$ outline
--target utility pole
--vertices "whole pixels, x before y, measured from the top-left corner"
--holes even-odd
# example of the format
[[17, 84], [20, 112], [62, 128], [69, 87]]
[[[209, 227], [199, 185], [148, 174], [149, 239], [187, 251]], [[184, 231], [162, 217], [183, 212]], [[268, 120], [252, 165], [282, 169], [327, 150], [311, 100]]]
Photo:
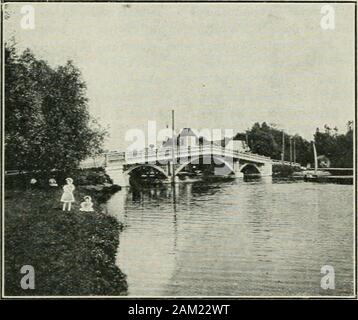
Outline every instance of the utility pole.
[[284, 130], [282, 130], [282, 164], [284, 164], [284, 160], [285, 148], [285, 141]]
[[174, 110], [172, 110], [172, 164], [171, 169], [172, 183], [174, 186], [175, 182], [175, 175], [174, 177], [175, 170], [174, 159], [175, 161], [174, 155], [175, 157], [174, 150], [174, 145], [175, 147], [174, 141], [174, 137], [175, 133], [174, 132], [175, 128], [174, 117]]
[[292, 160], [293, 156], [292, 149], [292, 137], [290, 137], [290, 163], [292, 166]]
[[315, 141], [313, 141], [313, 145], [314, 159], [314, 173], [317, 174], [318, 162], [317, 157], [317, 153], [315, 143]]
[[295, 164], [296, 162], [296, 150], [295, 139], [293, 139], [293, 160]]

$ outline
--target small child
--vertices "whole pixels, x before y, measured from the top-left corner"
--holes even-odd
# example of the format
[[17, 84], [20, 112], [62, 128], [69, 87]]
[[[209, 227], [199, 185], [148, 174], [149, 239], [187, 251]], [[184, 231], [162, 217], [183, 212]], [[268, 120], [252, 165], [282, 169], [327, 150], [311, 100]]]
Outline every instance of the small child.
[[71, 178], [67, 178], [66, 180], [67, 184], [63, 186], [64, 193], [63, 194], [61, 198], [61, 202], [63, 202], [63, 210], [64, 212], [66, 208], [66, 204], [68, 204], [68, 211], [72, 210], [71, 209], [71, 203], [75, 201], [73, 194], [74, 189], [75, 191], [75, 187], [73, 184], [73, 179]]
[[80, 211], [88, 212], [92, 212], [94, 211], [93, 206], [92, 200], [90, 196], [85, 196], [84, 199], [85, 201], [81, 203]]

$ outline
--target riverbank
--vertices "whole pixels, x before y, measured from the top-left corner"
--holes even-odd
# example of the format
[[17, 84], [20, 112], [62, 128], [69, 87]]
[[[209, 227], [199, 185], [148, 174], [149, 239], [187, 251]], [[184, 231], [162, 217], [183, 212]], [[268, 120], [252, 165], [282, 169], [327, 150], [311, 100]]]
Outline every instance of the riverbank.
[[[5, 294], [10, 296], [37, 295], [127, 295], [127, 288], [126, 277], [115, 264], [115, 257], [119, 241], [119, 234], [122, 227], [114, 217], [107, 215], [101, 205], [120, 188], [110, 184], [110, 181], [102, 181], [102, 184], [77, 186], [74, 195], [76, 200], [70, 212], [62, 211], [62, 204], [60, 200], [62, 192], [61, 186], [53, 188], [33, 187], [20, 188], [13, 187], [5, 189]], [[20, 285], [21, 278], [25, 276], [19, 272], [23, 265], [30, 265], [34, 267], [35, 273], [35, 290], [23, 290]], [[79, 212], [80, 203], [85, 195], [90, 195], [94, 203], [94, 212]], [[82, 171], [82, 178], [87, 175], [94, 176], [99, 174], [94, 172], [86, 173]], [[81, 174], [72, 178], [81, 184]]]

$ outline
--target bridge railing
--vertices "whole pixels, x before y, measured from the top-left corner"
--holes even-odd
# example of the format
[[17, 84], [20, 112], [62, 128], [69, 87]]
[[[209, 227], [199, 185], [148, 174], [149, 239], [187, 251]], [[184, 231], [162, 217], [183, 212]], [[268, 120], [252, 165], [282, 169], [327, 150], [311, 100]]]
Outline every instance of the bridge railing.
[[[164, 161], [170, 161], [172, 158], [172, 148], [166, 148], [152, 149], [149, 148], [141, 150], [136, 150], [124, 152], [113, 152], [107, 153], [95, 159], [89, 159], [80, 164], [82, 168], [100, 167], [107, 166], [120, 162], [131, 164], [138, 163]], [[272, 159], [268, 157], [249, 152], [245, 152], [222, 147], [214, 144], [209, 145], [203, 145], [187, 147], [178, 146], [177, 148], [174, 148], [174, 159], [186, 159], [190, 157], [201, 156], [212, 156], [210, 155], [238, 158], [250, 161], [265, 163], [271, 162], [273, 164], [282, 164], [281, 160]], [[284, 161], [283, 164], [290, 166], [302, 166], [298, 163]]]
[[249, 152], [244, 152], [227, 148], [212, 144], [213, 145], [204, 145], [187, 147], [167, 148], [151, 149], [149, 148], [141, 150], [135, 150], [124, 152], [111, 153], [107, 154], [106, 159], [107, 166], [112, 161], [124, 161], [127, 163], [140, 163], [147, 162], [166, 161], [170, 160], [174, 157], [175, 159], [186, 158], [197, 156], [213, 155], [220, 156], [229, 157], [262, 162], [272, 162], [271, 158]]

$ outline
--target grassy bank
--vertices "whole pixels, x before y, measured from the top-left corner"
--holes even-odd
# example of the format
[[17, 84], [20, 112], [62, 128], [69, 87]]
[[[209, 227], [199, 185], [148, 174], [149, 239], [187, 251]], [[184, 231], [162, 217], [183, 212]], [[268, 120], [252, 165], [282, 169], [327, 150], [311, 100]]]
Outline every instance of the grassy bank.
[[[106, 200], [117, 190], [115, 186], [110, 186], [107, 181], [105, 185], [77, 186], [74, 194], [76, 201], [70, 212], [63, 212], [60, 200], [62, 192], [61, 181], [57, 180], [61, 185], [55, 189], [44, 188], [40, 185], [30, 189], [27, 185], [17, 188], [13, 185], [5, 190], [5, 295], [124, 295], [128, 292], [125, 276], [115, 264], [115, 257], [118, 245], [121, 226], [116, 219], [103, 213], [101, 203]], [[23, 290], [19, 284], [23, 275], [19, 272], [23, 265], [30, 265], [34, 267], [35, 273], [35, 290]], [[79, 212], [80, 203], [85, 195], [91, 195], [94, 203], [95, 212]]]

